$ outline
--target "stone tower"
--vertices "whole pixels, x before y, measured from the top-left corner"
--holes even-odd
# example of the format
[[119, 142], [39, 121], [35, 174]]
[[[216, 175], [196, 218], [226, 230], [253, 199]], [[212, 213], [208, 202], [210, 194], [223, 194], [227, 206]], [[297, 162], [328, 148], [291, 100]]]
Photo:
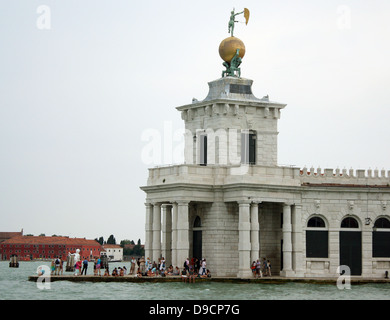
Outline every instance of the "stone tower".
[[277, 153], [278, 119], [280, 119], [281, 110], [287, 105], [270, 101], [267, 95], [260, 100], [252, 94], [252, 80], [233, 77], [225, 77], [209, 83], [209, 93], [203, 101], [195, 101], [189, 105], [182, 106], [177, 108], [181, 113], [182, 118], [185, 122], [186, 134], [185, 158], [187, 164], [236, 166], [248, 165], [277, 166]]

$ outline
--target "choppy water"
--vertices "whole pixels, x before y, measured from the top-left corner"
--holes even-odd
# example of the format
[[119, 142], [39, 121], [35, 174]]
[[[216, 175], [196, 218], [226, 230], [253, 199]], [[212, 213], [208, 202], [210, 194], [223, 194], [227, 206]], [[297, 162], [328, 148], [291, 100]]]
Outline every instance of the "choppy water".
[[[36, 274], [37, 266], [44, 265], [49, 266], [50, 262], [20, 262], [19, 268], [9, 268], [8, 262], [0, 261], [0, 300], [7, 300], [127, 300], [252, 300], [376, 300], [390, 300], [390, 284], [377, 284], [355, 285], [349, 290], [339, 290], [336, 285], [326, 284], [327, 285], [297, 283], [275, 284], [242, 284], [205, 282], [192, 284], [179, 282], [167, 283], [120, 283], [116, 282], [94, 283], [90, 282], [80, 283], [65, 281], [50, 282], [50, 289], [46, 290], [39, 289], [35, 282], [28, 281], [28, 276]], [[116, 266], [126, 265], [129, 270], [129, 263], [110, 263], [110, 271]], [[93, 269], [90, 265], [88, 274], [93, 274]]]

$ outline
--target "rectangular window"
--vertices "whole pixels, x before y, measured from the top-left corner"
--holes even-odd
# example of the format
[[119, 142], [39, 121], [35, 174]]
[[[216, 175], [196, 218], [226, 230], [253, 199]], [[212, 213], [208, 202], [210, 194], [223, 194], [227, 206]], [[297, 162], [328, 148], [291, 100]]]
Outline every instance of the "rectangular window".
[[328, 231], [308, 231], [310, 230], [306, 231], [306, 257], [309, 258], [328, 258]]
[[373, 257], [376, 258], [389, 258], [390, 256], [390, 232], [382, 232], [374, 231], [373, 234]]
[[244, 164], [248, 164], [255, 165], [256, 163], [256, 134], [252, 132], [245, 132], [241, 134], [241, 163]]
[[199, 147], [200, 149], [200, 162], [199, 162], [201, 166], [207, 166], [207, 135], [201, 134], [203, 135], [200, 135]]

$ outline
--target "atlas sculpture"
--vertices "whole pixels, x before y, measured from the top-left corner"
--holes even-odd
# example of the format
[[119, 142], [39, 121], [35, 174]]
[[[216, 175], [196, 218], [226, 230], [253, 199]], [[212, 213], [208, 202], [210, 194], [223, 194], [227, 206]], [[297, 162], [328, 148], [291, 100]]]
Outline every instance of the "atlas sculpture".
[[245, 19], [247, 24], [248, 24], [250, 12], [246, 7], [243, 12], [235, 13], [234, 8], [231, 12], [230, 19], [228, 25], [228, 31], [231, 35], [231, 36], [222, 41], [219, 48], [219, 54], [224, 61], [223, 66], [227, 69], [222, 72], [222, 77], [228, 76], [235, 77], [241, 77], [241, 71], [239, 67], [245, 54], [245, 46], [243, 42], [239, 39], [233, 35], [234, 31], [235, 23], [240, 22], [235, 20], [237, 15], [244, 14]]

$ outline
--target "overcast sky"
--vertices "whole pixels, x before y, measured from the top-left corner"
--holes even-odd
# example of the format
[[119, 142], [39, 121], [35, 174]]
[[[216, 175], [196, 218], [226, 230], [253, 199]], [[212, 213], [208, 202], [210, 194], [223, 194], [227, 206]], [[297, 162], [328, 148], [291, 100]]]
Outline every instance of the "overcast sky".
[[241, 76], [254, 80], [253, 93], [260, 98], [268, 94], [271, 100], [287, 104], [279, 124], [278, 163], [282, 165], [348, 169], [390, 169], [389, 150], [390, 122], [390, 2], [386, 0], [331, 0], [327, 1], [297, 0], [251, 1], [211, 0], [185, 1], [180, 0], [150, 1], [1, 0], [0, 9], [0, 231], [18, 231], [23, 228], [25, 233], [94, 238], [102, 236], [107, 239], [112, 233], [118, 242], [123, 239], [144, 240], [145, 194], [139, 187], [147, 184], [148, 167], [169, 163], [162, 155], [160, 163], [148, 164], [142, 158], [142, 151], [147, 143], [141, 139], [145, 130], [152, 129], [164, 134], [164, 126], [175, 131], [185, 126], [175, 107], [190, 103], [193, 97], [203, 100], [208, 94], [208, 82], [218, 79], [224, 69], [217, 50], [221, 41], [229, 36], [227, 26], [231, 10], [242, 11], [245, 6], [251, 13], [249, 24], [237, 23], [234, 34], [246, 44], [246, 55], [241, 66]]

